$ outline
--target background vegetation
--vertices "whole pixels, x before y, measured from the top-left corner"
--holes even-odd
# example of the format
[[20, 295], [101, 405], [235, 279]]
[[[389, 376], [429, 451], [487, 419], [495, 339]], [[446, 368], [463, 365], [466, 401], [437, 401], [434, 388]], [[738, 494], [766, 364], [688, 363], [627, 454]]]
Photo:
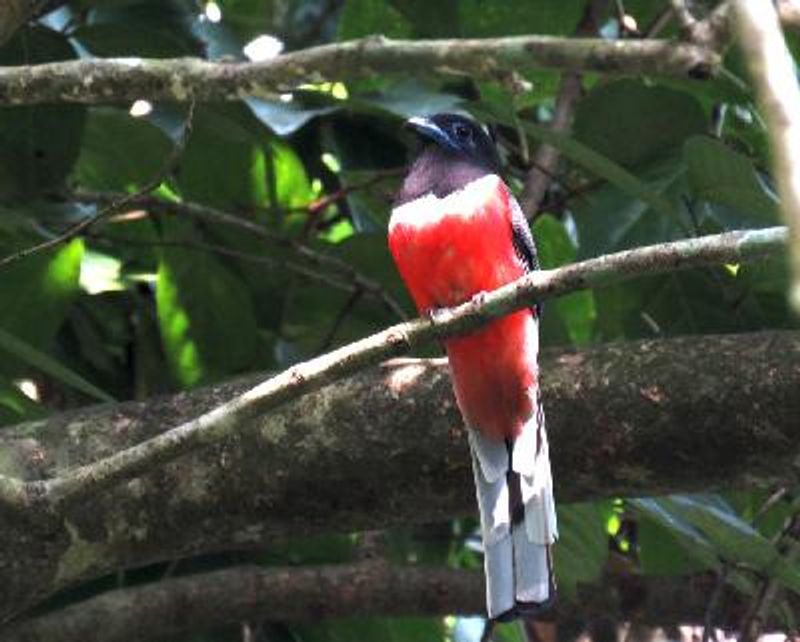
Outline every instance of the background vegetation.
[[[526, 206], [545, 268], [634, 247], [736, 229], [760, 228], [780, 224], [766, 135], [737, 47], [727, 50], [720, 74], [699, 81], [678, 77], [543, 71], [509, 75], [504, 82], [405, 73], [341, 82], [309, 82], [272, 96], [224, 102], [173, 103], [123, 102], [5, 106], [0, 113], [0, 256], [9, 256], [68, 232], [56, 245], [0, 266], [0, 422], [9, 426], [98, 401], [140, 400], [232, 379], [244, 373], [277, 371], [415, 315], [386, 249], [385, 236], [391, 201], [414, 144], [401, 125], [408, 116], [447, 110], [466, 110], [495, 126], [507, 178]], [[621, 3], [375, 0], [241, 0], [217, 1], [75, 0], [51, 3], [54, 10], [22, 27], [0, 49], [0, 65], [32, 65], [49, 61], [110, 57], [242, 59], [243, 55], [265, 56], [277, 46], [289, 51], [376, 34], [402, 39], [473, 38], [532, 34], [601, 36], [608, 39], [680, 38], [680, 25], [665, 2], [626, 1]], [[582, 585], [631, 590], [631, 578], [667, 577], [704, 587], [711, 622], [739, 627], [766, 587], [789, 589], [771, 598], [771, 622], [794, 631], [800, 568], [792, 553], [798, 497], [786, 487], [664, 497], [610, 498], [558, 507], [562, 534], [556, 553], [559, 586], [568, 604], [578, 603]], [[546, 304], [541, 343], [565, 348], [639, 339], [798, 328], [786, 305], [787, 275], [783, 258], [672, 273], [562, 297]], [[241, 564], [300, 566], [350, 562], [371, 550], [395, 563], [480, 568], [474, 518], [365, 534], [340, 533], [247, 551], [168, 560], [77, 586], [46, 605], [52, 610], [111, 589]], [[479, 639], [481, 621], [442, 614], [434, 617], [337, 619], [303, 623], [278, 621], [179, 634], [174, 640], [339, 640]], [[540, 137], [534, 125], [551, 125], [568, 78], [581, 87], [567, 109], [571, 130], [552, 140], [563, 156], [546, 161], [544, 193], [531, 195], [532, 166]], [[598, 621], [595, 607], [570, 608], [560, 635], [565, 638]], [[521, 629], [506, 625], [495, 632], [497, 639], [520, 640]], [[678, 611], [670, 621], [645, 622], [670, 626], [697, 620]], [[712, 8], [698, 2], [701, 17]], [[120, 207], [124, 193], [136, 198]]]

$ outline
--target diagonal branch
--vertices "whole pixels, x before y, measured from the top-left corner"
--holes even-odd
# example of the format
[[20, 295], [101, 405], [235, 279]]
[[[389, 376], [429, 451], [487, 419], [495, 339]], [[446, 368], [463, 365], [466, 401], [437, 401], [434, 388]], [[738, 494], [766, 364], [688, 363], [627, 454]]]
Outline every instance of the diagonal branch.
[[681, 43], [663, 40], [616, 41], [542, 36], [522, 36], [482, 39], [406, 41], [372, 36], [358, 40], [309, 48], [257, 63], [210, 62], [199, 59], [89, 59], [0, 68], [0, 105], [18, 105], [51, 102], [72, 102], [92, 104], [135, 100], [144, 96], [153, 101], [186, 101], [239, 100], [245, 95], [272, 96], [303, 83], [325, 81], [348, 81], [385, 74], [424, 74], [438, 76], [467, 76], [478, 79], [505, 81], [511, 71], [518, 73], [539, 69], [675, 76], [686, 78], [706, 78], [718, 69], [721, 59], [716, 51], [690, 43]]
[[[0, 511], [0, 622], [31, 607], [58, 590], [123, 569], [210, 552], [258, 548], [290, 538], [422, 524], [474, 514], [474, 497], [466, 439], [443, 360], [398, 359], [349, 377], [240, 424], [233, 423], [224, 439], [81, 501], [62, 504], [48, 515], [45, 504], [23, 512]], [[559, 502], [797, 484], [800, 443], [796, 438], [800, 399], [800, 332], [767, 332], [612, 343], [578, 350], [544, 350], [541, 356], [542, 395], [547, 408], [556, 490]], [[141, 402], [92, 406], [0, 430], [0, 472], [28, 479], [58, 479], [80, 466], [132, 447], [245, 392], [261, 378], [254, 375], [242, 380]]]
[[473, 330], [487, 322], [540, 300], [580, 289], [595, 288], [639, 276], [657, 274], [704, 265], [744, 262], [782, 251], [786, 238], [786, 228], [767, 229], [725, 233], [629, 250], [550, 270], [534, 272], [504, 287], [457, 307], [441, 311], [433, 318], [402, 323], [291, 368], [206, 413], [187, 421], [167, 432], [103, 459], [68, 471], [58, 478], [28, 483], [29, 497], [21, 502], [18, 487], [0, 475], [0, 506], [23, 509], [31, 502], [43, 498], [53, 509], [66, 502], [86, 498], [125, 479], [129, 479], [191, 451], [229, 437], [236, 425], [298, 397], [390, 357], [404, 354], [431, 341]]

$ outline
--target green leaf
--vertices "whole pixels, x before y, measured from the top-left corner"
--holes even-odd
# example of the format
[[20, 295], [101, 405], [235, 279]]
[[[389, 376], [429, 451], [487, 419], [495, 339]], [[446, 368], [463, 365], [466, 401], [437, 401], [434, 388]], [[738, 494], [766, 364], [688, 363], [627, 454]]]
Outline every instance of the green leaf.
[[142, 22], [132, 23], [130, 20], [119, 18], [111, 22], [88, 24], [82, 25], [73, 32], [73, 37], [95, 57], [120, 57], [167, 58], [185, 56], [198, 53], [198, 45], [190, 39], [186, 33], [182, 34], [178, 31], [163, 23], [165, 17], [162, 12], [160, 18], [161, 24], [156, 23], [159, 17], [154, 16], [151, 25]]
[[275, 0], [224, 0], [218, 3], [222, 11], [222, 24], [232, 31], [237, 35], [240, 42], [245, 43], [259, 35], [280, 33], [285, 29], [284, 24], [291, 16], [291, 9], [297, 6], [298, 2], [285, 3], [275, 2]]
[[[3, 274], [0, 280], [0, 327], [24, 342], [37, 346], [49, 346], [62, 323], [66, 312], [79, 290], [79, 278], [84, 249], [83, 241], [76, 239], [54, 251], [36, 253], [3, 268]], [[41, 239], [19, 231], [15, 237], [0, 228], [0, 251], [3, 255], [31, 245]], [[7, 221], [12, 220], [15, 213], [6, 211], [2, 213]], [[2, 369], [8, 369], [10, 363], [6, 362]]]
[[73, 388], [101, 401], [115, 401], [111, 396], [51, 357], [4, 330], [0, 327], [0, 351], [4, 352]]
[[737, 280], [723, 268], [714, 267], [645, 278], [594, 291], [597, 314], [597, 339], [608, 341], [623, 339], [675, 336], [702, 333], [747, 331], [755, 321], [747, 316], [749, 311], [738, 304], [741, 290]]
[[198, 16], [191, 3], [171, 2], [116, 2], [112, 0], [94, 8], [90, 20], [75, 30], [75, 38], [96, 56], [107, 57], [135, 56], [161, 58], [201, 54], [200, 42], [192, 35], [192, 27]]
[[705, 536], [691, 523], [672, 511], [663, 498], [639, 498], [625, 500], [627, 506], [636, 511], [639, 528], [639, 557], [645, 573], [654, 575], [673, 574], [718, 568], [720, 563], [717, 551]]
[[[332, 345], [338, 345], [361, 338], [377, 329], [397, 320], [374, 295], [362, 294], [354, 306], [347, 303], [353, 297], [351, 290], [334, 287], [322, 281], [297, 278], [292, 283], [285, 303], [283, 325], [284, 334], [293, 344], [294, 353], [293, 358], [315, 354], [330, 337], [330, 332], [337, 326]], [[384, 235], [354, 235], [335, 245], [319, 243], [314, 246], [318, 251], [328, 253], [356, 269], [361, 274], [378, 283], [398, 301], [408, 302], [407, 296], [385, 245]], [[347, 277], [332, 272], [328, 275], [346, 286], [350, 285]]]
[[405, 119], [423, 114], [434, 114], [440, 112], [457, 111], [464, 100], [460, 96], [442, 91], [429, 84], [415, 80], [407, 80], [389, 85], [384, 91], [373, 95], [357, 95], [349, 102], [357, 107], [365, 105], [375, 107]]
[[566, 504], [558, 507], [558, 517], [560, 538], [554, 549], [555, 567], [559, 588], [569, 595], [576, 596], [578, 583], [596, 581], [605, 566], [608, 555], [608, 536], [606, 532], [605, 513], [610, 509], [612, 502], [602, 502]]
[[[29, 202], [37, 196], [59, 189], [78, 155], [85, 118], [85, 107], [76, 105], [60, 104], [0, 108], [0, 202]], [[76, 54], [63, 34], [39, 26], [28, 29], [21, 29], [12, 40], [0, 49], [0, 65], [29, 65], [51, 61], [72, 59]]]
[[253, 97], [247, 97], [243, 100], [256, 117], [278, 136], [287, 136], [294, 133], [315, 117], [331, 113], [341, 108], [338, 104], [318, 107], [305, 107], [299, 104], [296, 99], [287, 103], [262, 99]]
[[[243, 112], [244, 107], [236, 105], [198, 106], [195, 113], [192, 133], [182, 156], [180, 173], [177, 178], [181, 192], [187, 199], [225, 208], [240, 208], [250, 206], [262, 206], [267, 203], [268, 169], [268, 156], [262, 140], [258, 140], [243, 121], [243, 117], [253, 118], [250, 114]], [[225, 159], [224, 171], [220, 171], [219, 159]]]
[[168, 137], [146, 119], [132, 117], [127, 111], [99, 106], [90, 110], [81, 152], [73, 172], [73, 179], [84, 188], [101, 190], [132, 191], [159, 176], [171, 154], [172, 146]]
[[644, 245], [678, 239], [687, 236], [686, 229], [678, 213], [682, 195], [687, 191], [684, 165], [679, 157], [668, 156], [640, 171], [638, 177], [631, 176], [637, 185], [625, 188], [614, 182], [581, 195], [571, 204], [578, 235], [578, 258], [583, 259]]
[[413, 26], [415, 36], [421, 38], [436, 38], [455, 37], [459, 36], [458, 12], [459, 0], [440, 0], [436, 2], [429, 2], [425, 0], [389, 0], [389, 4], [396, 8]]
[[390, 212], [387, 203], [391, 201], [391, 197], [400, 189], [401, 176], [385, 177], [374, 171], [342, 170], [339, 175], [342, 185], [346, 187], [364, 185], [364, 188], [352, 190], [347, 194], [347, 203], [350, 209], [350, 217], [357, 232], [372, 234], [386, 234]]
[[276, 205], [282, 208], [293, 208], [303, 206], [309, 203], [315, 197], [302, 161], [288, 144], [278, 139], [274, 139], [267, 149], [274, 174], [275, 188], [274, 198]]
[[412, 33], [412, 26], [399, 10], [384, 0], [349, 0], [345, 5], [339, 23], [338, 40], [348, 40], [375, 34], [379, 34], [392, 38], [409, 38]]
[[790, 563], [781, 556], [773, 544], [746, 522], [739, 517], [720, 495], [673, 495], [663, 500], [668, 509], [690, 522], [703, 532], [726, 559], [747, 564], [758, 570], [764, 571], [776, 577], [793, 590], [800, 592], [800, 567], [795, 563]]
[[576, 139], [596, 152], [625, 167], [632, 168], [648, 162], [680, 146], [684, 140], [693, 135], [704, 133], [707, 127], [707, 120], [701, 106], [691, 94], [658, 86], [649, 86], [641, 81], [626, 79], [599, 85], [581, 100], [576, 111], [573, 127], [573, 134]]
[[751, 160], [732, 150], [722, 143], [709, 137], [695, 136], [684, 143], [684, 154], [688, 171], [687, 178], [693, 193], [697, 199], [725, 207], [710, 207], [707, 212], [724, 229], [736, 229], [776, 225], [779, 219], [777, 198], [766, 188], [763, 180], [757, 173]]
[[459, 22], [461, 29], [460, 37], [486, 37], [537, 34], [560, 35], [573, 35], [584, 11], [584, 7], [579, 2], [565, 3], [561, 0], [539, 0], [535, 2], [509, 2], [505, 0], [461, 0], [458, 4]]
[[[159, 324], [168, 361], [177, 380], [187, 387], [214, 380], [246, 369], [256, 359], [257, 329], [250, 293], [240, 278], [207, 252], [176, 247], [164, 248], [158, 271], [156, 301]], [[188, 228], [176, 221], [171, 221], [165, 232], [170, 242], [193, 242], [194, 236]]]
[[680, 214], [667, 199], [623, 167], [606, 156], [588, 147], [577, 140], [544, 126], [524, 122], [520, 125], [529, 135], [551, 145], [557, 149], [567, 158], [595, 175], [605, 179], [624, 193], [639, 200], [643, 206], [648, 206], [675, 226], [684, 227]]
[[[542, 319], [542, 329], [543, 343], [556, 343], [547, 338], [556, 334], [559, 331], [552, 329], [551, 317], [563, 326], [567, 340], [576, 345], [585, 345], [590, 341], [596, 316], [593, 293], [587, 290], [566, 295], [546, 303]], [[537, 217], [533, 226], [533, 233], [536, 240], [538, 255], [542, 268], [550, 269], [574, 262], [576, 255], [576, 250], [562, 222], [548, 215]]]

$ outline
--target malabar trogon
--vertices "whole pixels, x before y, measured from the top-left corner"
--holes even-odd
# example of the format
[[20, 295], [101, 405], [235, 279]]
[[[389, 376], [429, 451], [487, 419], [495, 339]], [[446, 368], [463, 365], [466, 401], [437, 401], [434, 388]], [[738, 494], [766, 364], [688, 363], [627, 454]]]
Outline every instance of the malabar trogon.
[[[475, 332], [445, 340], [455, 395], [468, 431], [483, 538], [488, 617], [503, 620], [542, 610], [554, 602], [555, 592], [551, 546], [558, 536], [544, 414], [539, 395], [538, 346], [539, 306], [534, 306], [493, 321]], [[490, 133], [470, 117], [445, 113], [407, 121], [424, 143], [396, 198], [389, 225], [389, 247], [402, 277], [421, 314], [432, 314], [439, 308], [454, 306], [506, 284], [539, 267], [531, 230], [516, 200], [500, 176], [498, 155]]]

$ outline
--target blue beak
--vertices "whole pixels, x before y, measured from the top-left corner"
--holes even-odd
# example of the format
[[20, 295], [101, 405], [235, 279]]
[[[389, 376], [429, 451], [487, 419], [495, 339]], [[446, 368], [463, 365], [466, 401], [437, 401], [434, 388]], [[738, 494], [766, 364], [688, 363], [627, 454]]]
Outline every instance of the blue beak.
[[422, 137], [432, 141], [447, 149], [458, 152], [460, 149], [451, 139], [445, 131], [429, 118], [421, 117], [412, 117], [406, 121], [405, 125], [413, 130]]

